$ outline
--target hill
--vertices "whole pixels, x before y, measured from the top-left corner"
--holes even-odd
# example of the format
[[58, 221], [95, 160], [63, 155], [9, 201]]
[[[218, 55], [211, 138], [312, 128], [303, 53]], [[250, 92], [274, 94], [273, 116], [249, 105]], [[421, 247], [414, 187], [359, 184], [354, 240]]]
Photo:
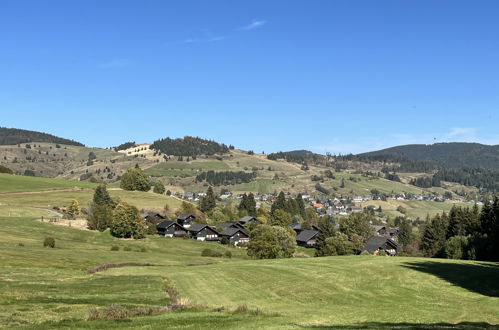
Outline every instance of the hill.
[[468, 167], [499, 168], [499, 145], [486, 145], [475, 143], [461, 143], [456, 142], [452, 143], [439, 143], [428, 145], [418, 144], [398, 146], [381, 150], [360, 154], [356, 156], [368, 158], [381, 159], [384, 155], [388, 161], [392, 159], [388, 156], [396, 156], [408, 159], [414, 161], [431, 162], [440, 166], [450, 168]]
[[[112, 238], [108, 233], [85, 231], [38, 222], [32, 218], [16, 218], [0, 217], [0, 247], [2, 251], [2, 266], [0, 270], [0, 299], [3, 308], [0, 312], [0, 327], [31, 329], [76, 328], [162, 328], [166, 327], [195, 329], [208, 328], [226, 329], [239, 328], [296, 328], [377, 329], [455, 328], [466, 329], [492, 328], [499, 323], [499, 287], [496, 279], [499, 275], [499, 267], [492, 263], [413, 258], [361, 256], [283, 259], [279, 260], [249, 260], [242, 249], [186, 239], [167, 239], [156, 236], [137, 241]], [[142, 310], [168, 304], [169, 300], [163, 281], [165, 277], [174, 283], [185, 308], [176, 312], [115, 320], [85, 320], [92, 308], [103, 309], [115, 304]], [[110, 269], [94, 274], [87, 274], [88, 269], [104, 264], [124, 262], [148, 263], [154, 266], [134, 266]], [[232, 251], [232, 258], [201, 257], [201, 252], [206, 246], [221, 252]], [[47, 235], [56, 238], [56, 249], [44, 248], [42, 242]], [[110, 251], [111, 246], [118, 246], [120, 251]]]
[[73, 140], [62, 138], [46, 133], [21, 129], [0, 127], [0, 145], [11, 145], [27, 143], [34, 142], [43, 142], [61, 144], [79, 146], [85, 146], [81, 143], [77, 142]]

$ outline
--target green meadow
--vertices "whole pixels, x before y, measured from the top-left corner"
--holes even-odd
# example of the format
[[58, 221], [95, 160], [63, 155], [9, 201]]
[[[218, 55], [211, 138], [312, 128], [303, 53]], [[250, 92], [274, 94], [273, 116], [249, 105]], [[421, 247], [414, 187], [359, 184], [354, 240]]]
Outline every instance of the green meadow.
[[[99, 233], [41, 223], [32, 218], [2, 217], [0, 221], [1, 248], [0, 289], [0, 326], [14, 328], [136, 328], [186, 328], [190, 329], [213, 328], [323, 328], [354, 329], [359, 327], [372, 328], [438, 328], [457, 324], [463, 328], [491, 326], [499, 323], [499, 265], [492, 263], [415, 258], [359, 256], [270, 260], [249, 260], [243, 249], [231, 248], [216, 243], [200, 242], [189, 239], [169, 239], [153, 236], [137, 241], [112, 238], [107, 232]], [[129, 308], [163, 306], [170, 302], [162, 278], [167, 278], [174, 282], [182, 298], [188, 299], [192, 307], [182, 311], [158, 315], [116, 320], [104, 320], [84, 321], [91, 308], [105, 308], [115, 303]], [[110, 269], [90, 275], [86, 271], [101, 264], [123, 262], [149, 263], [153, 266], [133, 266]], [[201, 251], [207, 247], [222, 252], [231, 251], [232, 258], [201, 258]], [[56, 248], [44, 248], [42, 244], [44, 237], [56, 238]], [[250, 311], [235, 311], [242, 305], [246, 305]], [[111, 251], [111, 246], [118, 246], [120, 251]]]
[[97, 186], [96, 184], [86, 181], [77, 181], [60, 179], [37, 177], [21, 176], [5, 174], [0, 174], [0, 193], [22, 192], [33, 191], [56, 190], [80, 188], [92, 188]]
[[[107, 328], [112, 329], [140, 328], [149, 329], [175, 328], [182, 329], [252, 329], [259, 328], [282, 329], [322, 328], [343, 329], [444, 329], [453, 328], [468, 329], [497, 328], [499, 323], [499, 264], [494, 263], [399, 257], [352, 256], [316, 258], [310, 257], [312, 250], [299, 249], [298, 258], [274, 260], [253, 260], [248, 257], [245, 250], [221, 245], [213, 242], [200, 242], [190, 239], [150, 236], [141, 240], [118, 239], [105, 232], [83, 230], [37, 221], [42, 215], [48, 216], [51, 206], [66, 204], [74, 197], [84, 204], [90, 200], [93, 191], [87, 188], [67, 191], [51, 191], [55, 184], [44, 191], [0, 194], [0, 313], [0, 327], [24, 329], [47, 329], [60, 328], [83, 329]], [[102, 310], [116, 304], [130, 310], [166, 306], [171, 303], [165, 279], [174, 285], [184, 305], [183, 309], [148, 316], [87, 320], [90, 311], [95, 308]], [[180, 200], [151, 193], [110, 190], [111, 195], [143, 208], [161, 208], [167, 203], [173, 210], [180, 205]], [[141, 265], [112, 268], [91, 274], [87, 271], [102, 264], [137, 263]], [[201, 253], [206, 247], [222, 253], [231, 252], [232, 257], [202, 257]], [[45, 237], [55, 237], [55, 248], [42, 247]]]

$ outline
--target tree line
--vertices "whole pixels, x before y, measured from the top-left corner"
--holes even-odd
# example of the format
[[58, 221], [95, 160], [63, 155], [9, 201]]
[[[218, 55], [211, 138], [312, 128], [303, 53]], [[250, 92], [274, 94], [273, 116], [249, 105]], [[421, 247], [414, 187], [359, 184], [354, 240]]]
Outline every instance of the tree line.
[[39, 132], [27, 130], [19, 129], [12, 128], [0, 127], [0, 145], [11, 145], [32, 142], [36, 141], [37, 142], [55, 143], [60, 144], [79, 146], [84, 146], [83, 144], [72, 140], [58, 137], [50, 134]]
[[185, 136], [187, 137], [177, 139], [165, 138], [154, 141], [150, 148], [167, 155], [184, 156], [193, 156], [206, 155], [223, 154], [229, 152], [229, 147], [224, 144], [218, 143], [214, 141], [204, 139], [197, 137]]
[[222, 185], [231, 185], [250, 182], [253, 178], [257, 177], [255, 172], [250, 172], [238, 171], [236, 172], [232, 171], [228, 171], [216, 172], [211, 170], [203, 172], [196, 176], [196, 181], [201, 182], [205, 181], [210, 184], [215, 186]]
[[499, 261], [499, 201], [496, 196], [492, 203], [486, 202], [480, 212], [476, 205], [471, 208], [453, 207], [447, 215], [447, 213], [439, 214], [430, 219], [427, 219], [421, 238], [421, 248], [425, 256], [430, 257], [443, 257], [455, 259], [484, 260], [488, 260]]

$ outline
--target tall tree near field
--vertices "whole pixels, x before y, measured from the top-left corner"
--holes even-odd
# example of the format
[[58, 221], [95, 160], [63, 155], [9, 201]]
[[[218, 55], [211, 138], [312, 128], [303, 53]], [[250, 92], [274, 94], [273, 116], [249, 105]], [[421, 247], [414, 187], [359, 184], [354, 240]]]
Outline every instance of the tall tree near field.
[[292, 233], [285, 228], [277, 226], [263, 225], [258, 225], [250, 232], [250, 240], [248, 244], [247, 251], [249, 256], [259, 259], [264, 259], [287, 258], [292, 256], [296, 248], [296, 242], [294, 233]]
[[404, 249], [407, 246], [411, 243], [412, 239], [411, 240], [412, 234], [412, 227], [408, 220], [404, 219], [401, 223], [399, 227], [398, 234], [398, 240]]
[[88, 229], [95, 230], [103, 231], [107, 229], [112, 221], [113, 215], [113, 210], [117, 203], [112, 199], [107, 190], [105, 185], [99, 185], [95, 190], [92, 201], [90, 205], [89, 211], [87, 219], [87, 225]]
[[114, 202], [109, 194], [105, 185], [99, 185], [95, 190], [93, 197], [93, 203], [97, 204], [98, 205], [107, 205], [113, 207], [115, 203]]
[[433, 257], [442, 255], [446, 240], [446, 236], [448, 224], [448, 220], [446, 215], [436, 215], [434, 218], [426, 222], [421, 240], [421, 247], [424, 253], [428, 257]]
[[334, 223], [327, 217], [325, 217], [320, 220], [319, 226], [320, 230], [317, 236], [315, 247], [315, 256], [318, 257], [330, 255], [328, 251], [329, 251], [326, 240], [335, 236], [336, 231]]
[[131, 238], [138, 239], [143, 238], [146, 230], [146, 225], [144, 219], [140, 215], [138, 209], [134, 206], [122, 201], [116, 207], [113, 212], [113, 219], [110, 226], [111, 234], [116, 237], [123, 238]]
[[151, 187], [150, 177], [143, 171], [140, 168], [136, 167], [134, 168], [129, 168], [126, 172], [122, 177], [120, 185], [121, 189], [128, 190], [149, 191]]
[[213, 190], [210, 186], [209, 186], [206, 192], [206, 196], [202, 197], [199, 202], [199, 209], [203, 212], [208, 212], [212, 210], [216, 207], [216, 202]]
[[154, 193], [163, 194], [165, 193], [165, 187], [163, 183], [160, 179], [157, 179], [154, 184], [153, 189], [153, 191]]

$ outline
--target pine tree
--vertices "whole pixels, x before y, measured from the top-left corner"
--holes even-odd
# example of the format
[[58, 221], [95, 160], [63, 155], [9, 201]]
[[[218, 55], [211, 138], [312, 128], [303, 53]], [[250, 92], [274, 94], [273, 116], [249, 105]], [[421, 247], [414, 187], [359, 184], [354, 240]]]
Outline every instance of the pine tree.
[[205, 196], [200, 199], [200, 202], [199, 207], [202, 212], [208, 212], [212, 210], [216, 207], [216, 202], [213, 190], [211, 187], [208, 187], [207, 191]]
[[285, 211], [286, 209], [286, 201], [284, 193], [281, 191], [278, 196], [275, 202], [272, 204], [271, 209], [271, 213], [273, 216], [275, 212], [280, 209]]
[[257, 213], [256, 206], [256, 202], [253, 193], [249, 193], [248, 197], [247, 195], [246, 206], [246, 210], [248, 211], [248, 215], [255, 217], [256, 217]]
[[112, 199], [109, 194], [105, 185], [99, 185], [95, 190], [93, 197], [93, 203], [99, 205], [103, 205], [114, 206], [114, 203]]
[[404, 219], [401, 223], [399, 227], [398, 234], [398, 240], [401, 245], [405, 250], [405, 247], [411, 243], [412, 227], [408, 220]]
[[327, 252], [327, 247], [326, 240], [329, 238], [334, 237], [336, 232], [334, 223], [328, 217], [324, 217], [324, 218], [320, 220], [319, 228], [320, 228], [319, 232], [317, 236], [315, 247], [315, 256], [318, 257], [329, 255]]
[[296, 200], [298, 207], [299, 213], [303, 218], [305, 215], [305, 205], [301, 194], [298, 194], [296, 198]]

